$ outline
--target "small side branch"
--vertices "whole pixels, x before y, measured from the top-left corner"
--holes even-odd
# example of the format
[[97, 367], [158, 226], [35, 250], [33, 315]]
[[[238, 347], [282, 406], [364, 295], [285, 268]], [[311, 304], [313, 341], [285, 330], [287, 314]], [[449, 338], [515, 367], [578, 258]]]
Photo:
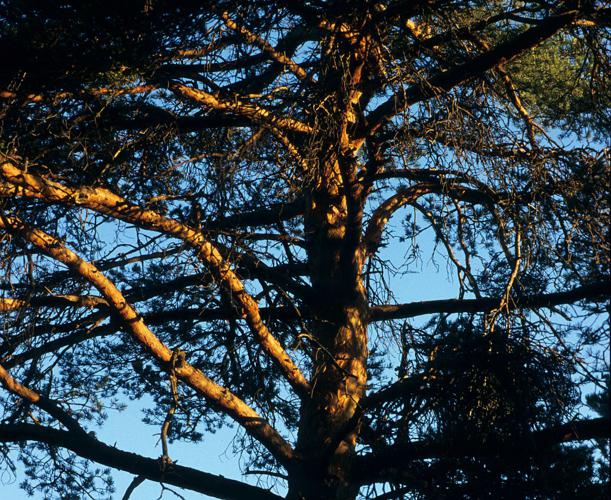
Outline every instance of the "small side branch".
[[[161, 365], [167, 365], [172, 359], [172, 351], [159, 340], [144, 322], [142, 317], [127, 301], [117, 287], [92, 264], [83, 260], [73, 252], [64, 246], [62, 242], [38, 229], [26, 225], [15, 217], [0, 216], [0, 228], [21, 238], [52, 258], [64, 264], [75, 273], [92, 284], [107, 301], [112, 311], [121, 322], [125, 330]], [[186, 384], [244, 427], [247, 432], [260, 442], [283, 464], [288, 464], [293, 456], [293, 449], [271, 425], [249, 406], [227, 389], [218, 384], [186, 361], [180, 367], [176, 365], [176, 373]]]
[[172, 399], [162, 426], [160, 436], [162, 448], [161, 466], [164, 472], [172, 463], [172, 461], [169, 455], [168, 440], [168, 433], [173, 420], [174, 415], [179, 406], [178, 385], [176, 373], [176, 368], [182, 365], [185, 361], [185, 353], [176, 348], [172, 354], [168, 370], [171, 395]]
[[171, 485], [223, 499], [240, 500], [246, 498], [254, 500], [280, 500], [281, 498], [267, 490], [223, 477], [176, 464], [162, 476], [157, 459], [145, 457], [110, 446], [92, 437], [84, 438], [67, 431], [63, 431], [44, 426], [29, 424], [18, 424], [14, 425], [0, 425], [0, 441], [5, 443], [34, 441], [64, 448], [69, 450], [81, 457], [109, 467], [128, 472], [152, 481], [161, 482]]
[[284, 54], [278, 51], [270, 44], [257, 35], [253, 33], [245, 27], [239, 25], [233, 20], [231, 18], [227, 12], [223, 12], [221, 16], [226, 26], [232, 30], [238, 32], [248, 43], [256, 46], [265, 54], [273, 60], [288, 68], [298, 79], [305, 80], [309, 77], [303, 68], [302, 68], [295, 62]]
[[129, 500], [129, 499], [131, 495], [139, 485], [141, 485], [146, 479], [145, 477], [141, 476], [136, 476], [129, 485], [124, 494], [122, 498], [122, 500]]

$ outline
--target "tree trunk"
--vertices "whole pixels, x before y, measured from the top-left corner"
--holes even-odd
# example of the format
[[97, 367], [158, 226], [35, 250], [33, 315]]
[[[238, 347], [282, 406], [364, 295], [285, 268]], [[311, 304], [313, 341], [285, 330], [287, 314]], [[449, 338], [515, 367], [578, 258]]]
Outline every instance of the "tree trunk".
[[289, 489], [289, 498], [318, 499], [353, 499], [359, 491], [348, 482], [350, 460], [354, 453], [356, 441], [356, 430], [346, 428], [364, 393], [367, 377], [366, 369], [367, 351], [367, 298], [361, 275], [361, 239], [353, 237], [355, 225], [360, 234], [361, 211], [351, 211], [341, 185], [338, 161], [332, 161], [323, 169], [324, 189], [316, 190], [307, 204], [306, 223], [309, 261], [314, 298], [311, 304], [315, 319], [308, 325], [310, 338], [315, 354], [312, 367], [312, 397], [303, 403], [296, 451], [301, 458], [301, 468], [292, 474]]

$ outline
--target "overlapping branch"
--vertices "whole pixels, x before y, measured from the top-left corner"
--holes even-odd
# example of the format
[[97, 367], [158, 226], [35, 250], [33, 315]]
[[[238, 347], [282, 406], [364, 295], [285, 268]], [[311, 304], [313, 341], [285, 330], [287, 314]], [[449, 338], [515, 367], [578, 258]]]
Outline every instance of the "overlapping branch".
[[0, 195], [24, 196], [38, 198], [50, 203], [60, 203], [85, 207], [130, 223], [180, 239], [196, 250], [199, 258], [208, 266], [213, 274], [231, 295], [232, 299], [240, 308], [251, 330], [264, 350], [283, 373], [287, 380], [300, 396], [305, 397], [309, 392], [309, 384], [299, 369], [285, 351], [277, 339], [271, 334], [261, 318], [258, 305], [252, 296], [247, 293], [241, 281], [215, 246], [200, 231], [163, 216], [153, 211], [135, 205], [104, 188], [72, 188], [37, 175], [28, 174], [18, 169], [11, 162], [6, 162], [0, 166], [0, 174], [4, 182], [0, 183]]
[[218, 498], [238, 500], [243, 498], [262, 500], [278, 500], [282, 498], [264, 489], [224, 477], [177, 464], [173, 464], [164, 471], [160, 467], [158, 459], [144, 457], [103, 443], [90, 435], [84, 437], [68, 432], [47, 427], [27, 424], [15, 424], [11, 425], [0, 425], [0, 442], [9, 443], [35, 441], [67, 449], [86, 459], [154, 481], [160, 482], [198, 492]]
[[[473, 299], [447, 299], [424, 301], [401, 304], [374, 305], [369, 307], [369, 322], [396, 320], [432, 314], [473, 313], [490, 311], [501, 303], [501, 297], [482, 297]], [[531, 308], [546, 308], [576, 303], [583, 300], [603, 300], [609, 297], [610, 284], [606, 282], [597, 282], [561, 292], [527, 295], [512, 298], [510, 305], [514, 309]], [[232, 307], [203, 309], [194, 307], [163, 310], [141, 315], [147, 325], [158, 325], [177, 320], [207, 321], [240, 319], [240, 315]], [[8, 362], [11, 366], [27, 359], [57, 350], [62, 347], [79, 343], [96, 336], [109, 335], [117, 330], [117, 326], [108, 325], [97, 328], [91, 332], [77, 331], [66, 336], [58, 338], [24, 353], [14, 355]], [[294, 307], [289, 306], [261, 307], [260, 312], [262, 318], [287, 321], [308, 319], [308, 311], [304, 310], [297, 313]], [[58, 332], [66, 330], [63, 328], [56, 328]], [[74, 305], [73, 301], [63, 305]]]
[[227, 12], [222, 12], [221, 16], [227, 27], [239, 33], [244, 37], [247, 42], [258, 47], [266, 55], [273, 60], [288, 68], [298, 79], [303, 80], [307, 79], [308, 76], [304, 69], [300, 67], [297, 63], [283, 53], [276, 50], [273, 46], [263, 39], [249, 30], [244, 26], [239, 25], [231, 18]]
[[250, 119], [254, 123], [265, 125], [281, 130], [305, 134], [309, 134], [313, 131], [310, 126], [294, 118], [277, 116], [266, 108], [255, 104], [243, 102], [237, 98], [230, 100], [226, 100], [208, 92], [182, 84], [173, 84], [170, 87], [176, 94], [182, 96], [213, 110], [228, 113], [233, 115]]
[[[148, 327], [140, 316], [111, 281], [104, 276], [96, 267], [80, 258], [59, 241], [40, 230], [30, 227], [13, 217], [1, 216], [0, 221], [0, 228], [25, 240], [41, 251], [70, 268], [74, 272], [92, 284], [106, 300], [114, 315], [119, 318], [124, 329], [161, 365], [167, 365], [172, 360], [172, 351], [159, 340]], [[219, 385], [185, 361], [182, 365], [175, 370], [180, 379], [222, 411], [235, 420], [272, 452], [281, 463], [287, 464], [292, 457], [292, 448], [270, 425], [251, 408], [225, 388]]]
[[[435, 441], [418, 441], [408, 443], [389, 446], [373, 453], [355, 458], [353, 478], [361, 484], [366, 484], [383, 480], [393, 471], [397, 471], [417, 460], [436, 458], [465, 457], [481, 457], [501, 455], [507, 452], [507, 443], [501, 441], [497, 443], [487, 442], [485, 448], [477, 444], [464, 443], [452, 445], [445, 442]], [[598, 438], [608, 438], [609, 418], [596, 418], [587, 420], [580, 420], [530, 433], [522, 437], [523, 442], [528, 445], [530, 449], [541, 449], [558, 444], [574, 441], [583, 441]], [[516, 452], [512, 449], [509, 453]]]
[[41, 395], [14, 379], [4, 367], [0, 364], [0, 384], [12, 394], [38, 407], [53, 417], [65, 427], [66, 431], [40, 425], [18, 424], [0, 424], [0, 442], [14, 442], [37, 441], [69, 449], [81, 457], [156, 481], [160, 481], [220, 498], [230, 498], [237, 499], [246, 497], [264, 500], [270, 500], [280, 498], [266, 490], [236, 481], [190, 468], [172, 464], [170, 468], [161, 468], [158, 460], [123, 451], [105, 444], [98, 440], [94, 435], [85, 431], [74, 417], [60, 407], [57, 403]]
[[157, 459], [145, 457], [103, 443], [92, 436], [84, 438], [67, 431], [59, 430], [47, 427], [27, 424], [15, 424], [13, 425], [0, 425], [0, 442], [5, 443], [35, 441], [67, 449], [86, 459], [154, 481], [160, 482], [198, 492], [218, 498], [238, 500], [246, 498], [261, 500], [278, 500], [282, 498], [266, 490], [218, 475], [204, 472], [177, 464], [173, 464], [165, 471], [161, 469]]
[[502, 43], [465, 63], [434, 75], [426, 81], [410, 87], [401, 92], [396, 94], [373, 110], [367, 117], [366, 135], [375, 131], [383, 124], [415, 103], [443, 94], [457, 85], [468, 81], [501, 64], [505, 64], [526, 51], [534, 47], [564, 28], [570, 25], [577, 17], [578, 11], [571, 8], [574, 2], [567, 2], [565, 6], [567, 10], [551, 16], [540, 22], [535, 26], [507, 41]]

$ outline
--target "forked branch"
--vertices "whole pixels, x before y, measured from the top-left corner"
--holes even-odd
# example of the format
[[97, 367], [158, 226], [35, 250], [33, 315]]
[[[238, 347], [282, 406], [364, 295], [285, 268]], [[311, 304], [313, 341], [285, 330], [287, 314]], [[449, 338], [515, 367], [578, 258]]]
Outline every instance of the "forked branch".
[[199, 258], [205, 263], [241, 309], [245, 319], [260, 345], [282, 372], [290, 384], [301, 397], [305, 397], [309, 392], [309, 383], [278, 341], [270, 332], [262, 320], [257, 302], [246, 291], [243, 284], [219, 251], [204, 235], [201, 231], [161, 215], [156, 212], [133, 204], [106, 189], [100, 188], [72, 188], [40, 176], [25, 173], [9, 162], [0, 165], [0, 178], [5, 181], [0, 183], [0, 195], [4, 194], [37, 198], [49, 203], [61, 203], [71, 206], [82, 206], [150, 230], [157, 231], [172, 237], [178, 238], [196, 250]]
[[[52, 258], [64, 264], [76, 274], [91, 283], [107, 301], [114, 315], [120, 319], [125, 330], [162, 366], [170, 365], [173, 352], [157, 338], [144, 322], [142, 316], [128, 303], [123, 295], [112, 282], [101, 273], [96, 267], [82, 259], [66, 247], [57, 239], [12, 217], [0, 216], [0, 228], [26, 241]], [[219, 385], [184, 360], [181, 366], [175, 366], [175, 373], [179, 378], [220, 410], [242, 425], [248, 433], [258, 440], [283, 464], [287, 464], [292, 458], [292, 448], [279, 433], [251, 408], [227, 389]]]
[[425, 82], [412, 86], [394, 95], [371, 112], [367, 118], [368, 123], [367, 134], [375, 131], [384, 123], [416, 103], [444, 93], [456, 86], [477, 77], [501, 64], [505, 64], [526, 51], [536, 46], [573, 22], [577, 17], [578, 11], [568, 7], [575, 2], [566, 2], [567, 10], [543, 20], [533, 27], [507, 41], [502, 43], [467, 62], [433, 76]]

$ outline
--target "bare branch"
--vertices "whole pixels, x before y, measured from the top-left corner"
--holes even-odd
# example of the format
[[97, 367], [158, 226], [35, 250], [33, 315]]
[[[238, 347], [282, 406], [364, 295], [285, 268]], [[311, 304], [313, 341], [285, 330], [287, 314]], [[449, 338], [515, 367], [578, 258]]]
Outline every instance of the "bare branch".
[[[162, 366], [170, 364], [173, 352], [161, 342], [144, 323], [143, 319], [126, 300], [122, 293], [93, 265], [83, 260], [63, 245], [60, 241], [37, 229], [27, 226], [17, 219], [9, 217], [0, 217], [0, 228], [24, 239], [46, 254], [64, 264], [95, 286], [108, 303], [114, 314], [121, 319], [124, 328]], [[280, 462], [286, 464], [292, 457], [292, 450], [289, 444], [262, 418], [251, 408], [225, 388], [219, 385], [185, 361], [180, 367], [176, 367], [176, 373], [185, 383], [243, 426], [249, 433], [263, 444], [277, 457]]]
[[113, 446], [106, 445], [90, 435], [86, 438], [80, 435], [47, 427], [27, 424], [16, 425], [0, 425], [0, 441], [5, 443], [33, 441], [45, 443], [70, 450], [83, 458], [157, 482], [162, 482], [222, 499], [231, 499], [238, 500], [246, 498], [261, 500], [279, 500], [280, 497], [266, 490], [237, 481], [176, 464], [165, 471], [160, 470], [158, 459], [144, 457], [137, 454], [121, 450]]
[[309, 384], [299, 369], [290, 358], [276, 338], [271, 334], [261, 318], [258, 305], [251, 295], [247, 293], [242, 283], [218, 250], [200, 231], [163, 216], [151, 210], [144, 209], [103, 188], [71, 188], [40, 176], [28, 174], [18, 169], [9, 162], [0, 165], [0, 173], [9, 185], [5, 186], [0, 182], [0, 191], [5, 187], [13, 190], [13, 195], [39, 198], [47, 202], [56, 202], [85, 207], [137, 225], [144, 228], [156, 231], [181, 239], [197, 251], [199, 257], [204, 261], [241, 308], [252, 331], [265, 351], [284, 374], [290, 384], [301, 397], [305, 397], [309, 392]]
[[[486, 312], [498, 306], [502, 298], [483, 297], [478, 299], [451, 299], [435, 300], [392, 305], [378, 305], [370, 308], [370, 322], [396, 319], [400, 319], [429, 314], [475, 312]], [[611, 286], [606, 282], [599, 282], [578, 287], [568, 291], [561, 292], [513, 297], [510, 303], [510, 307], [517, 308], [540, 308], [573, 303], [586, 299], [593, 299], [606, 297], [610, 295]]]

